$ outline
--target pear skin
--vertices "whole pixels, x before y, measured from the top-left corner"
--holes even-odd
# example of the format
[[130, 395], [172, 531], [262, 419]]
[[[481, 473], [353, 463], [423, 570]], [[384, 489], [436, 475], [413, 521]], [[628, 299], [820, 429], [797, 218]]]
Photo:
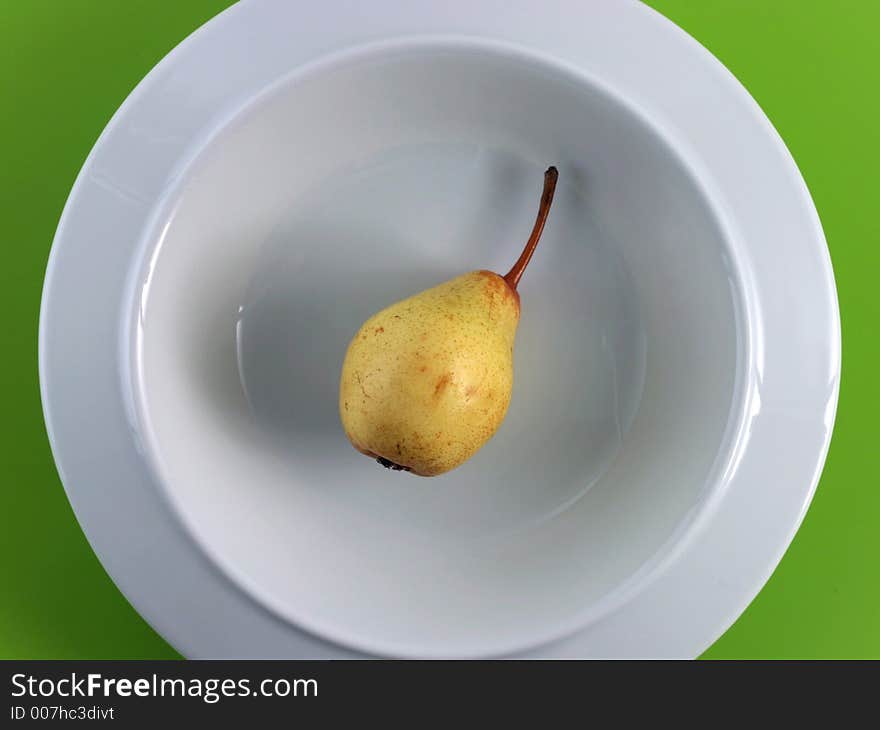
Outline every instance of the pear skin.
[[367, 320], [350, 343], [342, 367], [339, 404], [341, 420], [346, 434], [356, 449], [389, 468], [408, 471], [419, 476], [434, 476], [452, 470], [470, 458], [494, 435], [506, 415], [513, 387], [513, 347], [520, 314], [520, 299], [516, 288], [540, 237], [551, 204], [558, 172], [552, 166], [547, 172], [537, 221], [519, 260], [505, 277], [484, 269], [467, 273], [387, 307]]

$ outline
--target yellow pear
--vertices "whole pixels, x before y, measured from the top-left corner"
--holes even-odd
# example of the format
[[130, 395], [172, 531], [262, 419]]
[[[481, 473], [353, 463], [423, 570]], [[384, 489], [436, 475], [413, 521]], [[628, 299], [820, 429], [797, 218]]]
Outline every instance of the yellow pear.
[[535, 226], [517, 262], [505, 276], [483, 270], [467, 273], [394, 304], [367, 319], [350, 343], [342, 368], [339, 405], [343, 428], [354, 447], [387, 467], [430, 477], [456, 468], [478, 451], [495, 433], [507, 413], [513, 382], [513, 347], [520, 314], [520, 302], [517, 285], [537, 245], [551, 205], [557, 178], [555, 166], [545, 172], [544, 188]]

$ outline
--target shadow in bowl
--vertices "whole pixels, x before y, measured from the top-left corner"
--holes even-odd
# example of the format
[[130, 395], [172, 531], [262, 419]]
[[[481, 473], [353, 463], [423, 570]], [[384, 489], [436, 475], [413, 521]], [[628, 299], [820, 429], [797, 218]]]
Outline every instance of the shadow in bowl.
[[[303, 267], [303, 256], [310, 256], [308, 249], [324, 260], [318, 266], [333, 267], [332, 257], [322, 257], [320, 251], [338, 251], [347, 231], [306, 229], [297, 231], [297, 241], [308, 240], [306, 247], [287, 240], [276, 243], [274, 254], [268, 257], [262, 270], [257, 272], [238, 315], [235, 334], [239, 377], [251, 409], [259, 424], [278, 438], [344, 437], [338, 416], [338, 396], [340, 369], [348, 343], [365, 319], [391, 303], [438, 283], [438, 272], [433, 269], [390, 265], [379, 267], [363, 276], [352, 277], [337, 288], [328, 288], [325, 283], [333, 274], [311, 275]], [[348, 240], [355, 248], [365, 251], [371, 250], [370, 236], [361, 234], [355, 241]], [[447, 279], [458, 273], [450, 271]]]

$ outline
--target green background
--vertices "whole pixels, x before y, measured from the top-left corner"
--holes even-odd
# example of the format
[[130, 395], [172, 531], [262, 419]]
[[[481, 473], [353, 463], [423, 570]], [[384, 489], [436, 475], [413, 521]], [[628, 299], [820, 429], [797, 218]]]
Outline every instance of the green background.
[[[129, 92], [161, 57], [193, 30], [231, 2], [215, 0], [0, 0], [0, 222], [4, 231], [0, 286], [3, 317], [1, 376], [4, 394], [0, 438], [0, 658], [162, 658], [178, 656], [132, 609], [105, 574], [83, 536], [63, 492], [48, 447], [41, 414], [37, 368], [37, 330], [41, 284], [54, 229], [75, 176], [100, 131]], [[706, 657], [880, 657], [880, 589], [878, 585], [880, 486], [877, 452], [878, 355], [876, 324], [880, 318], [877, 272], [880, 261], [877, 214], [880, 168], [880, 60], [875, 33], [880, 25], [880, 2], [869, 0], [652, 0], [649, 4], [679, 24], [719, 57], [753, 94], [788, 144], [810, 188], [826, 231], [838, 285], [843, 328], [843, 375], [836, 430], [818, 492], [799, 533], [769, 583], [735, 625], [706, 653]]]

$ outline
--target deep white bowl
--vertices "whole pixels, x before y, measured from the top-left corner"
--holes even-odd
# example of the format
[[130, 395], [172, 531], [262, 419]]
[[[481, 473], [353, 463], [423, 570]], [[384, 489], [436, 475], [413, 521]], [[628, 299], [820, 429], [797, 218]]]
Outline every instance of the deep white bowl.
[[[330, 4], [315, 13], [297, 46], [281, 31], [294, 9], [286, 3], [243, 3], [211, 23], [152, 73], [112, 121], [83, 170], [60, 225], [47, 278], [41, 325], [41, 378], [52, 445], [76, 513], [119, 586], [177, 647], [194, 656], [339, 656], [352, 650], [390, 656], [587, 655], [693, 655], [729, 624], [773, 569], [809, 502], [831, 433], [839, 370], [839, 333], [833, 281], [816, 213], [786, 149], [748, 96], [710, 55], [638, 3], [560, 2], [557, 14], [475, 7], [378, 4], [368, 20], [339, 25]], [[472, 460], [448, 475], [428, 480], [385, 471], [350, 448], [337, 418], [337, 385], [344, 348], [362, 320], [381, 307], [469, 269], [507, 270], [530, 230], [546, 165], [560, 168], [559, 190], [542, 243], [520, 287], [524, 312], [517, 339], [513, 401], [502, 429]], [[562, 18], [589, 20], [572, 39]]]
[[[375, 45], [321, 61], [274, 84], [217, 131], [179, 180], [148, 236], [132, 317], [138, 413], [160, 481], [186, 524], [215, 562], [273, 611], [320, 634], [368, 651], [396, 655], [479, 655], [518, 651], [562, 635], [596, 618], [653, 577], [653, 569], [680, 544], [720, 489], [741, 430], [750, 379], [748, 304], [737, 248], [695, 166], [637, 108], [587, 75], [510, 46], [462, 40], [424, 39]], [[515, 352], [515, 386], [509, 415], [497, 436], [471, 461], [449, 475], [429, 480], [385, 471], [350, 448], [338, 418], [338, 377], [346, 346], [363, 319], [388, 304], [472, 268], [507, 269], [530, 231], [545, 165], [557, 164], [562, 179], [544, 241], [521, 287], [523, 314]]]

